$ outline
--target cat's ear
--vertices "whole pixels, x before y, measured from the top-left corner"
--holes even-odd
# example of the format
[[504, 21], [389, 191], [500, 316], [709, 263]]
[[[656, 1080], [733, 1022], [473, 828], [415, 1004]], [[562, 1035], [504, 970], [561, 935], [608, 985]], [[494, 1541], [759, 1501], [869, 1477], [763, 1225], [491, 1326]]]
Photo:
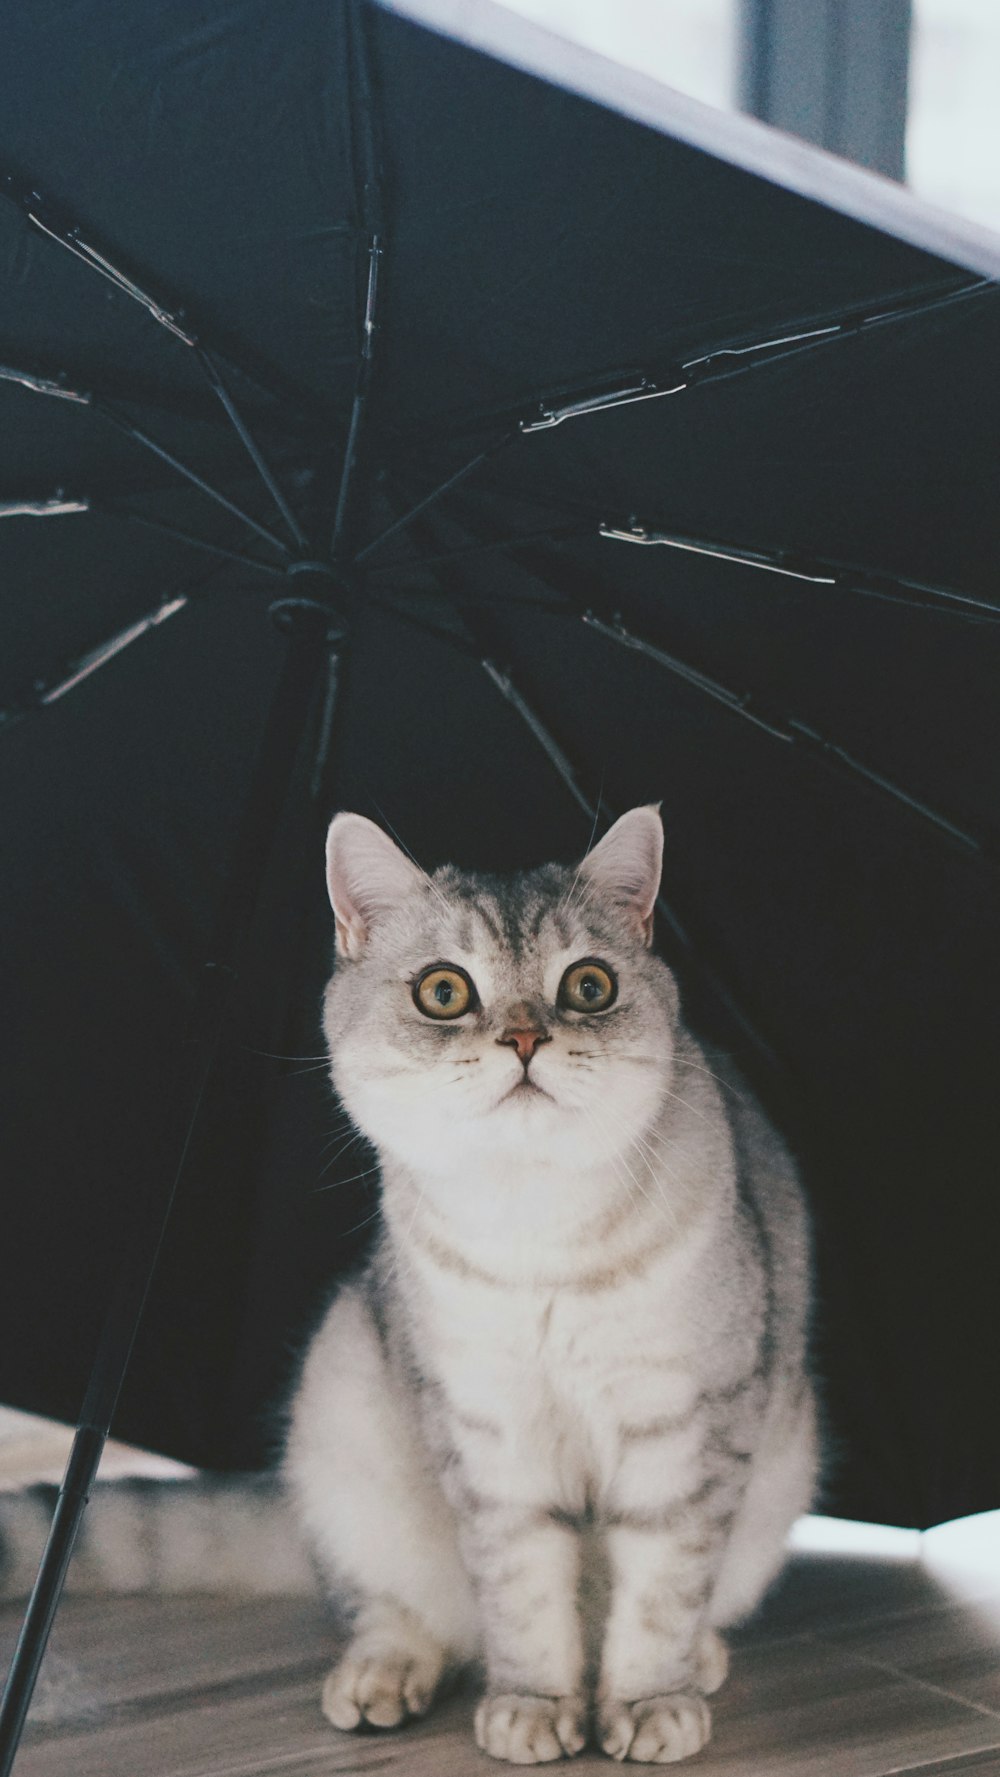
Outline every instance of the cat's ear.
[[335, 917], [338, 952], [353, 961], [361, 956], [375, 922], [401, 902], [419, 884], [427, 880], [424, 874], [374, 822], [352, 812], [335, 815], [328, 831], [326, 853], [328, 890]]
[[580, 867], [580, 878], [590, 881], [596, 891], [625, 910], [649, 946], [652, 942], [654, 908], [659, 889], [662, 866], [663, 830], [658, 804], [632, 809], [617, 820], [602, 839], [584, 859]]

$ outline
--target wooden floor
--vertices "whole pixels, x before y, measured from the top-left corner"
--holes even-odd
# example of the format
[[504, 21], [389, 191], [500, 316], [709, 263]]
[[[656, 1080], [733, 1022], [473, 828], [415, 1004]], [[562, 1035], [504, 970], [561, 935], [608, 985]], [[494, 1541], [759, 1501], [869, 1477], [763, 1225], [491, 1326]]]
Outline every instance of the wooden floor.
[[[322, 1777], [335, 1773], [397, 1772], [400, 1777], [480, 1777], [502, 1769], [477, 1751], [471, 1739], [471, 1689], [454, 1695], [424, 1722], [401, 1732], [343, 1735], [328, 1727], [318, 1709], [319, 1685], [333, 1651], [332, 1634], [319, 1606], [300, 1600], [234, 1601], [173, 1598], [67, 1602], [55, 1634], [39, 1708], [15, 1766], [20, 1777]], [[732, 1676], [715, 1703], [713, 1741], [688, 1767], [703, 1777], [877, 1777], [920, 1771], [923, 1777], [1000, 1776], [1000, 1575], [968, 1570], [958, 1591], [915, 1561], [799, 1555], [757, 1624], [737, 1637]], [[609, 1760], [587, 1753], [573, 1763], [574, 1777], [610, 1771]], [[0, 1617], [6, 1652], [14, 1640], [16, 1612]]]

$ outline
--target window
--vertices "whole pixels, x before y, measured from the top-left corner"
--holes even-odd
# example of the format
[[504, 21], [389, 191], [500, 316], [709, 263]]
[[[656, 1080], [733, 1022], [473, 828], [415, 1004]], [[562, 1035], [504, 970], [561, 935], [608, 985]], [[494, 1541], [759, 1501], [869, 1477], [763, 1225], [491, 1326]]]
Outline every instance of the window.
[[743, 107], [768, 121], [891, 177], [903, 177], [926, 200], [1000, 230], [1000, 0], [503, 0], [506, 5], [537, 24], [717, 107]]
[[627, 66], [637, 68], [672, 86], [719, 108], [736, 104], [738, 11], [740, 0], [503, 0], [506, 5], [541, 26]]
[[997, 0], [915, 0], [910, 60], [910, 96], [906, 134], [906, 176], [913, 189], [927, 200], [1000, 231], [1000, 5]]

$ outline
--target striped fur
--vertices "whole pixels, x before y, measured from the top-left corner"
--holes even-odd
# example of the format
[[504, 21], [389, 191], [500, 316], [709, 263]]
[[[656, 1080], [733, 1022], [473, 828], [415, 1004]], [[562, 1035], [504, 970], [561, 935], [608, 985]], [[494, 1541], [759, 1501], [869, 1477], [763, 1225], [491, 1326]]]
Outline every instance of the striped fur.
[[[202, 1475], [186, 1480], [121, 1479], [97, 1483], [86, 1511], [65, 1586], [70, 1594], [211, 1592], [247, 1595], [281, 1595], [316, 1592], [316, 1574], [275, 1477]], [[20, 1597], [31, 1589], [57, 1497], [57, 1486], [43, 1483], [0, 1495], [0, 1596]]]
[[[354, 1641], [328, 1681], [323, 1704], [335, 1726], [393, 1725], [426, 1709], [448, 1668], [477, 1654], [486, 1659], [486, 1694], [475, 1719], [478, 1744], [495, 1756], [524, 1764], [576, 1753], [591, 1735], [613, 1756], [663, 1763], [698, 1750], [710, 1732], [706, 1697], [726, 1676], [721, 1629], [750, 1613], [781, 1566], [788, 1526], [811, 1502], [818, 1456], [806, 1354], [810, 1262], [804, 1209], [791, 1158], [745, 1087], [683, 1028], [674, 978], [648, 947], [662, 840], [656, 811], [638, 809], [618, 823], [575, 872], [553, 866], [510, 881], [444, 870], [429, 879], [360, 816], [337, 817], [328, 852], [339, 956], [325, 1006], [333, 1079], [354, 1121], [380, 1152], [383, 1186], [381, 1237], [367, 1270], [339, 1290], [307, 1353], [291, 1415], [286, 1477], [331, 1590], [354, 1604]], [[425, 969], [446, 964], [465, 973], [475, 992], [467, 1012], [449, 1020], [424, 1015], [413, 987]], [[617, 998], [597, 1012], [569, 1006], [560, 983], [579, 959], [595, 959], [617, 982]]]

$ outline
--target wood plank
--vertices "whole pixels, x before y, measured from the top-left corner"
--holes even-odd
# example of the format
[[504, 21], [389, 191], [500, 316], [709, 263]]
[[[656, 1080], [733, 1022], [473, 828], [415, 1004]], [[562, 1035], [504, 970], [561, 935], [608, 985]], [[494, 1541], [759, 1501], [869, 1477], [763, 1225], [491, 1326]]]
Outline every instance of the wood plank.
[[974, 1772], [977, 1777], [1000, 1777], [1000, 1754], [987, 1751], [908, 1768], [905, 1772], [896, 1773], [893, 1777], [963, 1777], [966, 1772]]
[[[319, 1707], [320, 1686], [337, 1639], [323, 1606], [304, 1598], [233, 1600], [201, 1597], [68, 1599], [53, 1639], [51, 1702], [64, 1718], [33, 1723], [17, 1764], [17, 1777], [270, 1777], [398, 1772], [401, 1777], [482, 1777], [499, 1769], [473, 1746], [471, 1727], [475, 1690], [467, 1684], [423, 1722], [401, 1732], [339, 1735], [324, 1722]], [[799, 1556], [759, 1623], [740, 1632], [730, 1681], [716, 1699], [714, 1739], [695, 1762], [699, 1777], [924, 1777], [1000, 1777], [1000, 1605], [963, 1606], [916, 1563]], [[608, 1760], [590, 1752], [573, 1763], [580, 1777], [608, 1773]], [[19, 1613], [0, 1615], [0, 1646], [11, 1647]]]
[[893, 1623], [891, 1627], [866, 1625], [833, 1631], [830, 1641], [844, 1651], [937, 1686], [963, 1700], [991, 1710], [1000, 1717], [1000, 1599], [975, 1604], [919, 1613]]
[[[954, 1606], [955, 1592], [945, 1577], [927, 1569], [920, 1561], [832, 1555], [798, 1554], [792, 1560], [748, 1628], [740, 1633], [740, 1639], [825, 1631], [835, 1627], [851, 1628], [867, 1622], [882, 1621]], [[996, 1582], [986, 1581], [983, 1590], [992, 1590]]]
[[[274, 1658], [289, 1615], [272, 1601], [257, 1601], [252, 1618], [251, 1657], [244, 1665], [221, 1638], [217, 1602], [191, 1599], [184, 1670], [196, 1680], [189, 1690], [163, 1688], [163, 1661], [135, 1656], [132, 1673], [98, 1722], [33, 1729], [19, 1760], [17, 1777], [133, 1777], [140, 1771], [163, 1777], [269, 1777], [398, 1771], [408, 1777], [480, 1777], [497, 1767], [476, 1751], [470, 1734], [474, 1692], [468, 1687], [444, 1703], [427, 1721], [398, 1733], [340, 1736], [324, 1722], [319, 1710], [319, 1688], [326, 1652], [312, 1673], [261, 1667], [267, 1660], [267, 1618], [272, 1618]], [[988, 1750], [1000, 1756], [1000, 1720], [812, 1637], [766, 1639], [740, 1648], [731, 1680], [717, 1700], [713, 1741], [696, 1763], [702, 1777], [881, 1777]], [[590, 1753], [573, 1763], [581, 1777], [609, 1771], [607, 1760]], [[117, 1628], [107, 1625], [97, 1671], [113, 1649]], [[208, 1650], [201, 1687], [196, 1682], [201, 1648]], [[184, 1639], [183, 1619], [176, 1616], [170, 1634]], [[300, 1656], [305, 1642], [299, 1635], [294, 1650]]]
[[[135, 1597], [65, 1599], [56, 1620], [32, 1720], [78, 1716], [93, 1720], [115, 1710], [153, 1700], [196, 1693], [207, 1688], [264, 1678], [287, 1669], [322, 1673], [332, 1660], [335, 1639], [328, 1614], [319, 1602], [300, 1598], [238, 1600], [210, 1597]], [[7, 1608], [0, 1617], [0, 1655], [5, 1666], [13, 1650], [20, 1619], [20, 1611]]]
[[882, 1777], [947, 1757], [986, 1750], [1000, 1751], [1000, 1721], [909, 1679], [854, 1658], [816, 1636], [744, 1645], [737, 1651], [730, 1680], [716, 1700], [714, 1740], [698, 1760], [699, 1777], [837, 1777]]

